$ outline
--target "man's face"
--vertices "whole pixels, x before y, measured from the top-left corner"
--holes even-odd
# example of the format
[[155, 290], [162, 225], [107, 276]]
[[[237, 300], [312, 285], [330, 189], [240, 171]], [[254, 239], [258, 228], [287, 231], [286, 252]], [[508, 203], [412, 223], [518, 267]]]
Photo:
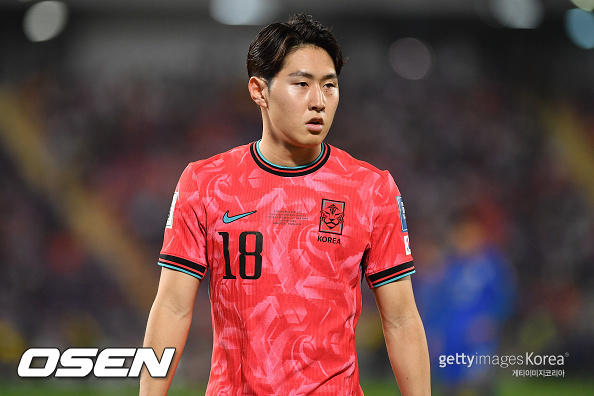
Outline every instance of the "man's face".
[[326, 51], [318, 47], [312, 46], [304, 46], [295, 50], [285, 58], [284, 66], [273, 79], [268, 90], [268, 107], [266, 113], [269, 125], [268, 133], [272, 134], [271, 138], [294, 147], [311, 148], [322, 143], [325, 138], [331, 126], [339, 100], [338, 81], [333, 61]]

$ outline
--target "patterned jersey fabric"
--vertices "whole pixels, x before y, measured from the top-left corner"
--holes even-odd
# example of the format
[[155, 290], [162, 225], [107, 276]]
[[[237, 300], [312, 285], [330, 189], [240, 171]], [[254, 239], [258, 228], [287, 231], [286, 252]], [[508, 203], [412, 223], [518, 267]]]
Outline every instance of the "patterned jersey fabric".
[[355, 327], [361, 311], [361, 283], [363, 275], [372, 289], [414, 273], [404, 209], [399, 191], [390, 174], [355, 159], [343, 151], [323, 142], [320, 157], [308, 165], [290, 168], [273, 165], [264, 159], [255, 142], [189, 165], [182, 174], [175, 192], [159, 262], [161, 266], [181, 271], [201, 279], [208, 273], [213, 326], [213, 353], [207, 395], [361, 395], [355, 343]]

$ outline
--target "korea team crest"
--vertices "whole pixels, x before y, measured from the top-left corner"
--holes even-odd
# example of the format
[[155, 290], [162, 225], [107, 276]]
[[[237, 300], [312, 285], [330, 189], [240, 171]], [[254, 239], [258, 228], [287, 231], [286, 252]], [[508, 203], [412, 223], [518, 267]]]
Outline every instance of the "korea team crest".
[[320, 218], [319, 229], [320, 232], [330, 233], [342, 235], [344, 219], [345, 202], [323, 199], [322, 202]]

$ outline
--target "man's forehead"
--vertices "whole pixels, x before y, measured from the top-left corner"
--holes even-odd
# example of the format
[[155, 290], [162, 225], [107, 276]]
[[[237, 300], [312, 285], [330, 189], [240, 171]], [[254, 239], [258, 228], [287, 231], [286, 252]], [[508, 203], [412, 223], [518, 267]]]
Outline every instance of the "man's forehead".
[[302, 76], [305, 74], [309, 73], [310, 75], [317, 74], [327, 75], [332, 74], [336, 75], [334, 62], [326, 50], [320, 47], [308, 45], [298, 47], [289, 53], [284, 60], [284, 63], [281, 71], [289, 75]]

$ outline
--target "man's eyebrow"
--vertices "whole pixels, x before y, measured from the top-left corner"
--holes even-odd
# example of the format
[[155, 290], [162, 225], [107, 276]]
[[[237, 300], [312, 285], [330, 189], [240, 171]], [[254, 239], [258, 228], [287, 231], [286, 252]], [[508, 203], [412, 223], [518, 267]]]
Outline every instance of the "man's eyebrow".
[[[297, 71], [296, 71], [289, 74], [290, 77], [303, 77], [312, 79], [314, 77], [311, 73], [301, 70]], [[332, 79], [336, 79], [338, 75], [334, 72], [326, 75], [322, 77], [323, 80]]]

